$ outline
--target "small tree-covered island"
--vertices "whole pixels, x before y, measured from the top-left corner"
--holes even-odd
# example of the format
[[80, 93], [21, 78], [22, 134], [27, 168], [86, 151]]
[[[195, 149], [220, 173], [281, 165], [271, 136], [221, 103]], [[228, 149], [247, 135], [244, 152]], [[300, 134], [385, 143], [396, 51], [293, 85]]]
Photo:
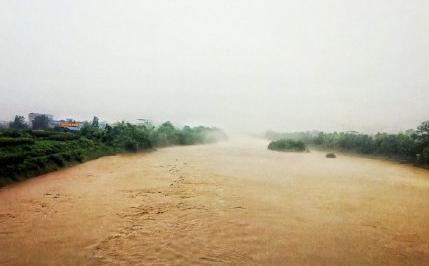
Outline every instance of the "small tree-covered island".
[[303, 141], [287, 139], [281, 139], [279, 140], [271, 141], [267, 148], [271, 150], [281, 151], [298, 152], [302, 152], [306, 151], [306, 146], [304, 142]]

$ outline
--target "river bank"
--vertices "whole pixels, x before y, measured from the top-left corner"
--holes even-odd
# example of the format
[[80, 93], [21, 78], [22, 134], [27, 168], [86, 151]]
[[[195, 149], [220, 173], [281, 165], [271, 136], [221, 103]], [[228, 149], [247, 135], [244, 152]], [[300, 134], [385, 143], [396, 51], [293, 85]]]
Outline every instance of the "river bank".
[[5, 185], [24, 180], [28, 178], [57, 170], [101, 157], [120, 153], [146, 151], [159, 147], [164, 147], [178, 145], [188, 145], [212, 143], [226, 139], [225, 133], [220, 129], [200, 126], [196, 127], [186, 126], [182, 128], [175, 127], [170, 122], [166, 122], [157, 127], [150, 125], [138, 125], [122, 122], [100, 128], [86, 122], [79, 131], [74, 133], [66, 132], [61, 128], [38, 130], [23, 129], [19, 130], [0, 130], [0, 187]]

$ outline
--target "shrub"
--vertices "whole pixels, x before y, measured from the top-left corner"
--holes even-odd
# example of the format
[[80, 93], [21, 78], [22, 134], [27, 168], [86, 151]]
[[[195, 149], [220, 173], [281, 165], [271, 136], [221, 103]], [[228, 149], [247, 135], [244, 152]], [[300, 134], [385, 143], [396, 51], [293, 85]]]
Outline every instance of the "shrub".
[[71, 156], [70, 153], [66, 153], [68, 152], [62, 154], [62, 155], [65, 161], [70, 161], [71, 160]]
[[424, 163], [429, 164], [429, 147], [425, 147], [422, 152], [422, 158], [423, 156]]
[[0, 147], [13, 146], [21, 145], [26, 144], [33, 144], [34, 142], [35, 141], [31, 138], [19, 137], [15, 138], [9, 137], [2, 137], [4, 138], [0, 138]]
[[50, 134], [50, 132], [43, 130], [31, 130], [30, 133], [32, 136], [37, 138], [44, 137], [48, 137]]
[[33, 163], [37, 165], [38, 167], [38, 168], [42, 169], [46, 167], [47, 167], [48, 163], [49, 163], [48, 158], [44, 156], [40, 156], [40, 157], [33, 158], [26, 160], [26, 163]]
[[0, 158], [0, 166], [4, 166], [10, 164], [14, 164], [22, 162], [26, 158], [25, 154], [19, 153], [15, 153], [13, 154], [9, 154], [1, 155]]
[[48, 140], [62, 141], [75, 140], [79, 139], [79, 136], [71, 133], [55, 133], [57, 134], [53, 134], [47, 137]]
[[326, 156], [326, 158], [336, 158], [336, 154], [331, 152], [332, 153], [327, 153]]
[[0, 136], [1, 137], [14, 137], [12, 138], [22, 137], [24, 131], [21, 131], [13, 129], [5, 129], [7, 130], [2, 130]]
[[281, 140], [273, 141], [268, 145], [268, 149], [273, 150], [282, 151], [301, 152], [306, 151], [306, 146], [304, 142], [300, 141], [291, 140], [287, 139], [283, 139]]
[[125, 140], [124, 146], [125, 150], [131, 152], [136, 152], [138, 151], [138, 147], [136, 142], [135, 141], [127, 140], [126, 142]]
[[78, 162], [82, 162], [84, 158], [83, 159], [83, 155], [81, 151], [77, 150], [72, 152], [71, 151], [70, 155], [72, 159], [73, 160]]
[[59, 166], [61, 166], [61, 167], [65, 165], [65, 162], [63, 158], [60, 154], [52, 154], [48, 156], [49, 160], [53, 162]]

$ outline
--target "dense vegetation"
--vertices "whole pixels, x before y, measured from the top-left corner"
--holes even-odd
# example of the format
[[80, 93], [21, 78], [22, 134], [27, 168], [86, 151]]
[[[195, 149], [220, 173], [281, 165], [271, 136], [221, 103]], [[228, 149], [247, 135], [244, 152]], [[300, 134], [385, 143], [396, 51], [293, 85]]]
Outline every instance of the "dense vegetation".
[[299, 140], [283, 139], [279, 139], [281, 140], [275, 140], [271, 142], [268, 146], [268, 149], [272, 150], [281, 151], [300, 152], [306, 151], [306, 146], [304, 142]]
[[[23, 130], [12, 129], [0, 131], [0, 186], [61, 168], [67, 165], [78, 163], [102, 156], [123, 152], [135, 152], [156, 147], [162, 147], [174, 145], [183, 145], [212, 143], [226, 138], [225, 134], [217, 128], [199, 127], [185, 127], [180, 129], [167, 122], [158, 127], [147, 125], [136, 125], [123, 122], [102, 128], [98, 128], [98, 123], [86, 123], [77, 133], [68, 133], [61, 129], [37, 130], [21, 129]], [[18, 118], [17, 124], [21, 123]]]
[[336, 158], [336, 154], [332, 152], [330, 152], [325, 155], [327, 159], [328, 158]]
[[327, 133], [314, 131], [310, 132], [282, 133], [278, 133], [270, 131], [266, 133], [266, 137], [271, 140], [287, 139], [292, 140], [299, 140], [310, 146], [325, 150], [333, 151], [350, 152], [369, 155], [377, 155], [412, 163], [425, 165], [429, 165], [429, 121], [423, 123], [415, 130], [408, 130], [404, 133], [395, 134], [379, 133], [374, 135], [362, 134], [355, 132], [341, 132]]

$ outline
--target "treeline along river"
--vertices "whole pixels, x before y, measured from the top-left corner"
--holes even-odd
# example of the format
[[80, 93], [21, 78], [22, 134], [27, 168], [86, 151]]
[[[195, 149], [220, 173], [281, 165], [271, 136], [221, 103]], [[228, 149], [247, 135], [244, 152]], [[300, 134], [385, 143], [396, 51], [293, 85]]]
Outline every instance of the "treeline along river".
[[77, 133], [68, 133], [61, 129], [41, 130], [6, 130], [0, 131], [0, 186], [16, 181], [22, 180], [32, 176], [56, 170], [68, 165], [79, 163], [106, 155], [110, 155], [122, 152], [133, 152], [174, 145], [186, 145], [212, 143], [226, 138], [224, 132], [219, 129], [200, 126], [178, 128], [167, 122], [157, 127], [149, 125], [134, 125], [126, 122], [122, 122], [100, 128], [87, 122]]
[[425, 166], [429, 166], [429, 121], [421, 123], [416, 130], [409, 130], [403, 133], [394, 134], [382, 133], [378, 133], [374, 135], [365, 134], [354, 132], [338, 132], [328, 133], [315, 131], [311, 132], [277, 133], [279, 132], [267, 131], [266, 138], [270, 140], [294, 140], [311, 147], [323, 150], [334, 151], [348, 152], [366, 155], [376, 155]]

